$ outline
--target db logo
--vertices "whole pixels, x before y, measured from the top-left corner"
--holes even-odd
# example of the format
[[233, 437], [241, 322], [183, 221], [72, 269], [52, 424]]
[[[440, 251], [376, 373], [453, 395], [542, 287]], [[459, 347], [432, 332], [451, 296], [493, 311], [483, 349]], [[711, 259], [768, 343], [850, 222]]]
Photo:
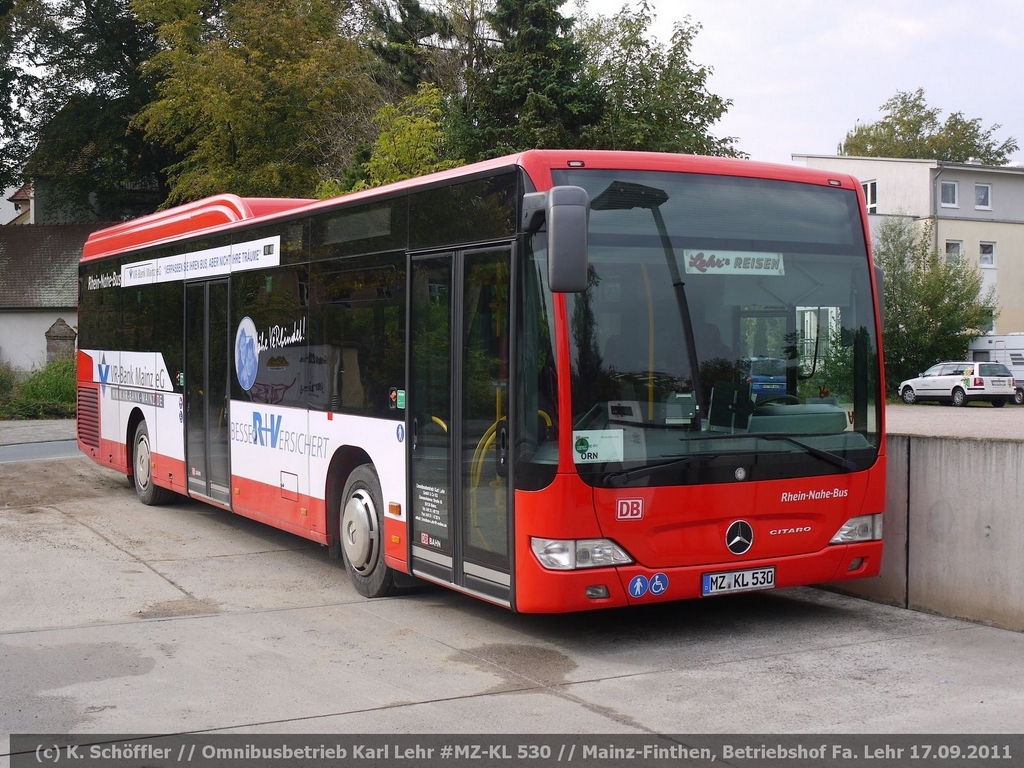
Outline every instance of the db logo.
[[643, 518], [643, 499], [620, 499], [617, 501], [616, 520], [638, 520]]

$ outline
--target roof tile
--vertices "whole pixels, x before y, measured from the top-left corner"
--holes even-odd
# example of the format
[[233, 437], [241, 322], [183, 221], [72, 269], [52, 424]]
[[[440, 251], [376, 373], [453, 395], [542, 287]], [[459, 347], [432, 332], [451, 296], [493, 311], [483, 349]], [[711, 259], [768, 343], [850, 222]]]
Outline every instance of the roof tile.
[[82, 247], [91, 232], [110, 225], [106, 223], [12, 226], [0, 227], [0, 309], [36, 309], [77, 307], [77, 284], [78, 265], [82, 252]]

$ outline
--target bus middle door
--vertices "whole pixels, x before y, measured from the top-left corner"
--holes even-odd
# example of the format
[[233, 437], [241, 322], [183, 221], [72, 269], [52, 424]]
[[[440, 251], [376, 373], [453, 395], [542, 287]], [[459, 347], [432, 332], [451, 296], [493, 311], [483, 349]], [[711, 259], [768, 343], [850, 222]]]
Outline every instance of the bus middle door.
[[511, 495], [509, 487], [509, 396], [511, 245], [410, 257], [408, 422], [411, 561], [413, 572], [506, 605], [511, 603], [510, 544], [512, 533]]
[[205, 282], [186, 284], [185, 343], [185, 410], [187, 487], [190, 493], [210, 499], [226, 505], [230, 505], [230, 455], [228, 411], [228, 379], [231, 356], [228, 350], [228, 283], [225, 279]]

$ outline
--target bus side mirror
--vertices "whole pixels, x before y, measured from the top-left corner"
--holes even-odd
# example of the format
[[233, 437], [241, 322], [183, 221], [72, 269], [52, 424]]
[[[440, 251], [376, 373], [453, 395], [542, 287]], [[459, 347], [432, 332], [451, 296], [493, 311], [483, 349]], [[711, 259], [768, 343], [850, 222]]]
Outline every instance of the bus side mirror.
[[572, 186], [558, 186], [545, 193], [530, 193], [523, 196], [523, 227], [528, 232], [537, 232], [546, 221], [548, 240], [548, 274], [550, 289], [554, 292], [582, 292], [588, 288], [588, 231], [590, 204], [589, 196], [583, 188]]

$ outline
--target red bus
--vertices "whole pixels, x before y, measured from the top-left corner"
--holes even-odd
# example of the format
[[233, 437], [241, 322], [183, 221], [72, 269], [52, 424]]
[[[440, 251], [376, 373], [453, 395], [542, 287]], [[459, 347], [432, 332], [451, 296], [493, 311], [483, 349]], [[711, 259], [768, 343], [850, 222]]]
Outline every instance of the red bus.
[[[878, 275], [872, 264], [861, 185], [847, 175], [745, 161], [654, 153], [530, 151], [325, 201], [215, 197], [100, 230], [87, 241], [81, 263], [78, 371], [78, 443], [95, 461], [129, 475], [145, 505], [184, 495], [318, 541], [343, 563], [358, 592], [368, 597], [388, 595], [422, 579], [522, 612], [563, 612], [709, 596], [873, 576], [880, 570], [886, 473]], [[783, 371], [776, 391], [752, 391], [750, 360], [777, 358]]]

